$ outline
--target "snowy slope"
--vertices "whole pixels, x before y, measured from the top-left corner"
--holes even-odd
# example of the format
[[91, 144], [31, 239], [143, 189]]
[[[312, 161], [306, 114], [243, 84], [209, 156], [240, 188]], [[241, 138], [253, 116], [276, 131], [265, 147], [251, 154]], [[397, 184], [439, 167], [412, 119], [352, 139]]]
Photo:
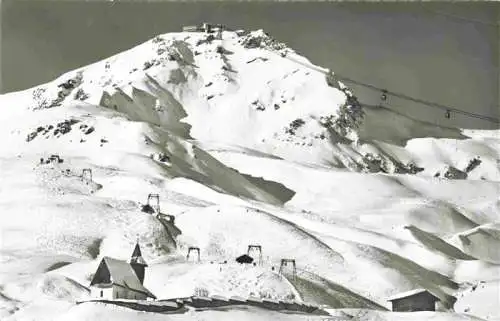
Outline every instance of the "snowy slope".
[[[499, 319], [500, 277], [498, 246], [500, 241], [499, 162], [500, 140], [498, 131], [465, 131], [422, 123], [385, 108], [363, 107], [342, 83], [327, 82], [324, 70], [259, 30], [252, 32], [223, 32], [222, 39], [212, 39], [205, 33], [173, 33], [162, 35], [120, 54], [67, 73], [53, 81], [25, 91], [0, 96], [0, 234], [0, 315], [7, 320], [23, 320], [141, 318], [137, 313], [119, 307], [94, 304], [73, 305], [75, 301], [87, 298], [89, 282], [102, 255], [127, 260], [138, 238], [148, 263], [145, 284], [160, 300], [200, 294], [301, 300], [347, 311], [361, 319], [397, 320], [401, 315], [381, 311], [391, 308], [385, 298], [396, 293], [424, 286], [445, 302], [444, 313], [409, 314], [407, 319], [470, 320], [477, 318]], [[175, 216], [175, 226], [140, 210], [150, 192], [161, 194], [161, 213]], [[286, 315], [259, 309], [235, 310], [226, 315], [232, 319], [297, 319]], [[263, 245], [263, 263], [258, 266], [239, 266], [233, 259], [246, 252], [248, 244]], [[170, 316], [174, 319], [191, 318], [221, 319], [220, 311], [192, 312]], [[282, 258], [296, 259], [297, 275], [286, 269], [284, 277], [277, 274]], [[196, 245], [201, 251], [201, 262], [186, 262], [187, 247]], [[62, 162], [46, 162], [51, 154], [58, 154]], [[83, 177], [83, 169], [92, 169], [92, 180]], [[147, 313], [145, 319], [161, 317]]]

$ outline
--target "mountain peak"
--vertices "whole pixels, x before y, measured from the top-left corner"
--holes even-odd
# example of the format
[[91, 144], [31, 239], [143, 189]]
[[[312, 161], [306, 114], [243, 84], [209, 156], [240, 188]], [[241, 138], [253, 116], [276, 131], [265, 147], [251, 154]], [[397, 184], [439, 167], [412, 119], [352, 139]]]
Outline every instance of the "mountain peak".
[[[459, 131], [420, 122], [382, 107], [364, 106], [359, 102], [354, 92], [339, 81], [330, 69], [317, 66], [261, 29], [252, 31], [232, 30], [222, 25], [205, 23], [195, 26], [185, 26], [183, 31], [159, 35], [135, 47], [98, 62], [67, 73], [52, 82], [33, 88], [27, 108], [35, 110], [68, 106], [98, 106], [125, 116], [129, 119], [159, 126], [184, 138], [244, 147], [264, 153], [297, 161], [345, 168], [354, 171], [401, 173], [420, 173], [425, 166], [415, 156], [399, 159], [379, 146], [378, 141], [403, 146], [412, 138], [427, 137], [465, 138]], [[427, 175], [434, 175], [438, 172], [447, 172], [444, 163], [439, 170], [433, 168]], [[478, 155], [469, 155], [469, 161]]]

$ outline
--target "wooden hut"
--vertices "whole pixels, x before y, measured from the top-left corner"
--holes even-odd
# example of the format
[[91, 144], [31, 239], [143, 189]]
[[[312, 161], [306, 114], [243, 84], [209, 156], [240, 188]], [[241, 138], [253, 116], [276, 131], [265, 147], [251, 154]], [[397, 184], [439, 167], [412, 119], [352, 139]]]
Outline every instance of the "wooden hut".
[[244, 254], [236, 258], [236, 262], [240, 263], [241, 264], [250, 264], [254, 261], [253, 258], [246, 254]]
[[435, 311], [436, 302], [440, 300], [439, 298], [427, 290], [425, 289], [416, 289], [414, 290], [400, 293], [389, 298], [388, 297], [388, 301], [392, 302], [392, 311], [399, 312], [429, 311]]

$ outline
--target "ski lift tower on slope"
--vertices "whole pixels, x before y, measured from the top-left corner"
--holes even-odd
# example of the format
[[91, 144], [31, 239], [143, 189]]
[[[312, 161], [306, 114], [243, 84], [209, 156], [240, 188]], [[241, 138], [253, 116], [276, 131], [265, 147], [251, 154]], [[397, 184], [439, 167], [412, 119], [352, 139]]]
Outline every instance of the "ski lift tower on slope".
[[221, 40], [222, 40], [222, 36], [224, 29], [225, 31], [225, 26], [221, 24], [218, 24], [216, 30], [217, 31], [216, 35], [216, 39]]
[[251, 245], [253, 244], [249, 245], [248, 244], [247, 255], [251, 256], [250, 255], [250, 253], [253, 251], [255, 251], [259, 252], [259, 265], [262, 265], [262, 246], [260, 245]]
[[[160, 213], [159, 194], [148, 194], [147, 203], [147, 205], [151, 207], [156, 213]], [[157, 201], [154, 203], [152, 203], [152, 201]]]
[[281, 259], [279, 271], [279, 275], [283, 275], [285, 271], [285, 269], [290, 267], [291, 265], [293, 279], [295, 280], [296, 278], [296, 263], [295, 259]]
[[196, 252], [197, 254], [197, 262], [200, 262], [200, 251], [199, 247], [188, 247], [188, 251], [187, 253], [186, 260], [189, 261], [190, 256], [191, 252]]
[[87, 182], [87, 183], [92, 182], [92, 169], [88, 168], [84, 168], [82, 171], [81, 180]]

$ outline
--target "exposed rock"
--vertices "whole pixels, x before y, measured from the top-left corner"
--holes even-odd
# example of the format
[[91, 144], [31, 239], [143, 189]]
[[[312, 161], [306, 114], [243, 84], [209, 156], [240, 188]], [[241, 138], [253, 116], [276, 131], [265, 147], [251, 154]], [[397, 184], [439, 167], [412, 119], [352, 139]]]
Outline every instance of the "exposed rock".
[[75, 94], [74, 97], [75, 100], [79, 100], [83, 101], [89, 98], [89, 95], [81, 88], [79, 88]]
[[364, 171], [367, 172], [374, 173], [381, 172], [388, 173], [387, 168], [384, 161], [380, 156], [381, 155], [375, 155], [371, 153], [368, 153], [363, 156], [362, 162], [362, 166], [364, 166]]
[[153, 62], [151, 61], [146, 61], [145, 63], [144, 61], [143, 70], [146, 70], [152, 67], [153, 66]]
[[257, 100], [251, 103], [253, 104], [251, 105], [256, 106], [256, 110], [260, 111], [264, 111], [265, 110], [265, 106], [259, 101]]
[[196, 44], [197, 46], [201, 45], [205, 43], [211, 43], [214, 39], [215, 41], [215, 37], [211, 34], [210, 34], [204, 39], [199, 40]]
[[410, 163], [406, 165], [406, 169], [407, 169], [409, 174], [416, 174], [422, 171], [424, 171], [424, 168], [419, 167], [413, 163]]
[[33, 109], [41, 109], [48, 108], [49, 105], [47, 97], [45, 96], [46, 88], [40, 87], [42, 88], [36, 88], [32, 93], [32, 99], [34, 100], [34, 104]]
[[475, 157], [470, 161], [465, 170], [466, 173], [469, 173], [481, 164], [482, 161], [481, 161], [479, 157]]
[[85, 133], [85, 135], [91, 134], [95, 130], [94, 127], [88, 127], [90, 128], [86, 129], [84, 133]]
[[460, 170], [452, 166], [448, 166], [448, 167], [444, 175], [445, 178], [450, 179], [466, 179], [467, 177], [467, 173]]
[[71, 78], [60, 84], [57, 86], [62, 89], [57, 93], [57, 98], [53, 100], [52, 101], [48, 107], [56, 107], [61, 105], [61, 104], [67, 96], [71, 94], [71, 92], [81, 84], [83, 77], [81, 72], [79, 72], [72, 78]]
[[26, 140], [28, 142], [29, 142], [35, 138], [36, 138], [37, 134], [37, 132], [33, 132], [29, 134], [28, 133]]
[[160, 153], [159, 156], [159, 161], [162, 162], [166, 162], [170, 161], [170, 157], [167, 155], [163, 153]]
[[279, 42], [273, 38], [268, 34], [262, 31], [256, 31], [258, 32], [253, 32], [241, 38], [240, 42], [245, 48], [249, 49], [263, 47], [275, 50], [281, 50], [287, 48], [286, 44]]
[[297, 129], [304, 125], [305, 123], [305, 121], [301, 119], [296, 119], [290, 123], [289, 128], [288, 126], [285, 130], [285, 132], [291, 135], [295, 135]]

